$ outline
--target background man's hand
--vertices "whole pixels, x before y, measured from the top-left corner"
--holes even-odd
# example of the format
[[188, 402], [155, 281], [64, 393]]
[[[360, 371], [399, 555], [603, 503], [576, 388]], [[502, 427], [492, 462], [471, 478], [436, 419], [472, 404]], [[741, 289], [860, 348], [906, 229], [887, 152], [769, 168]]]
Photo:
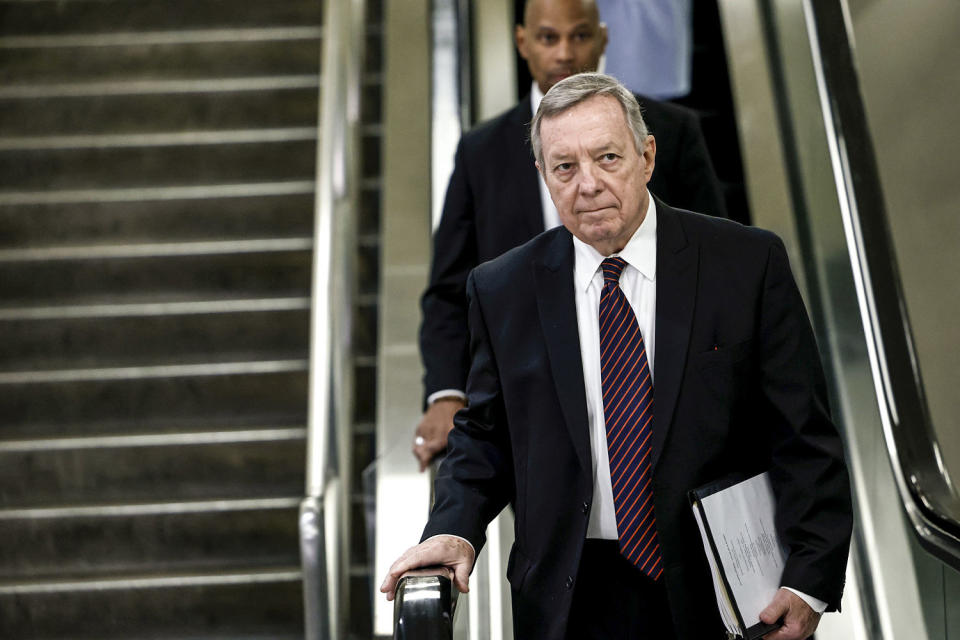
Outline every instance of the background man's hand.
[[399, 559], [394, 562], [380, 587], [380, 591], [386, 594], [388, 601], [393, 600], [397, 583], [404, 573], [417, 568], [438, 565], [446, 567], [452, 571], [454, 584], [459, 591], [464, 593], [468, 591], [468, 579], [474, 563], [474, 549], [468, 542], [455, 536], [441, 535], [429, 539], [407, 550]]
[[453, 428], [453, 418], [456, 412], [465, 406], [465, 401], [457, 397], [443, 397], [435, 401], [428, 407], [416, 429], [416, 437], [412, 452], [419, 461], [421, 472], [425, 470], [436, 455], [446, 449], [448, 434]]
[[820, 614], [816, 613], [805, 601], [788, 589], [780, 588], [773, 600], [760, 614], [760, 621], [771, 625], [783, 616], [785, 624], [777, 630], [763, 636], [763, 640], [804, 640], [813, 634], [820, 620]]

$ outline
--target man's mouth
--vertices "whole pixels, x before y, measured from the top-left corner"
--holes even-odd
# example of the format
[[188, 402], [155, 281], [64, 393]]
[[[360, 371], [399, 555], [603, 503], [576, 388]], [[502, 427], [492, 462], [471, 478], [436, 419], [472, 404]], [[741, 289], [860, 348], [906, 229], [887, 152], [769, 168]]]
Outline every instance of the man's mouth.
[[603, 206], [587, 209], [580, 209], [579, 213], [582, 215], [589, 215], [598, 214], [612, 208], [612, 206]]

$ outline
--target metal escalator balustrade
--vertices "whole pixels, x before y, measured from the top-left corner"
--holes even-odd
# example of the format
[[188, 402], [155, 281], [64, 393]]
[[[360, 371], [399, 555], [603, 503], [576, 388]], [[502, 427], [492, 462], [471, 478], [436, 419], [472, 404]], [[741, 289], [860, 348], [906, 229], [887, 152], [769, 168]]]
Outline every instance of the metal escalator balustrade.
[[378, 166], [378, 155], [363, 157], [368, 141], [362, 138], [362, 109], [366, 0], [327, 0], [324, 7], [325, 27], [322, 74], [324, 83], [321, 99], [320, 142], [317, 155], [317, 186], [312, 275], [312, 301], [310, 335], [310, 382], [305, 496], [300, 504], [299, 531], [304, 590], [305, 638], [321, 640], [343, 638], [358, 626], [347, 618], [351, 610], [352, 542], [351, 530], [362, 526], [352, 521], [354, 475], [353, 471], [355, 363], [353, 328], [358, 291], [355, 286], [359, 266], [356, 253], [363, 170]]
[[849, 36], [852, 32], [841, 3], [804, 3], [813, 27], [810, 35], [816, 57], [817, 79], [824, 113], [828, 115], [828, 139], [848, 245], [890, 461], [893, 466], [899, 494], [915, 534], [926, 549], [956, 569], [960, 569], [960, 489], [953, 482], [943, 460], [927, 402], [890, 229], [882, 186]]
[[[954, 54], [956, 9], [936, 1], [907, 6], [895, 2], [780, 0], [750, 3], [721, 1], [737, 103], [756, 223], [781, 233], [799, 270], [826, 368], [833, 413], [844, 435], [856, 510], [854, 536], [842, 612], [824, 616], [816, 636], [826, 638], [943, 638], [956, 626], [960, 574], [955, 571], [949, 525], [941, 516], [956, 512], [957, 496], [948, 476], [948, 459], [934, 432], [921, 372], [923, 343], [948, 353], [953, 343], [931, 329], [931, 320], [945, 316], [944, 278], [924, 290], [934, 304], [919, 308], [919, 335], [908, 322], [917, 319], [915, 264], [936, 262], [901, 252], [913, 242], [914, 250], [936, 255], [937, 247], [947, 247], [952, 257], [956, 227], [949, 222], [956, 189], [926, 178], [932, 164], [942, 177], [950, 171], [942, 162], [953, 121], [940, 93], [950, 83], [918, 48]], [[904, 100], [896, 77], [910, 78], [910, 100]]]
[[285, 0], [271, 3], [197, 0], [19, 2], [0, 0], [0, 327], [5, 337], [0, 351], [0, 636], [5, 637], [303, 637], [303, 614], [296, 517], [304, 481], [311, 270], [322, 8], [311, 0]]

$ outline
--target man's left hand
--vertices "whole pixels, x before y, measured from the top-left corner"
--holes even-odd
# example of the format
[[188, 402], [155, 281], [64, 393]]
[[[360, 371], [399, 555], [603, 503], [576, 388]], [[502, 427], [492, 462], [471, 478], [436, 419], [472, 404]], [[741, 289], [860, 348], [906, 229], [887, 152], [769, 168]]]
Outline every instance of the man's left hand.
[[765, 623], [771, 624], [783, 617], [784, 623], [779, 629], [763, 636], [763, 640], [804, 640], [812, 635], [817, 627], [820, 619], [820, 614], [816, 613], [803, 599], [787, 589], [780, 588], [773, 600], [760, 614], [760, 620]]

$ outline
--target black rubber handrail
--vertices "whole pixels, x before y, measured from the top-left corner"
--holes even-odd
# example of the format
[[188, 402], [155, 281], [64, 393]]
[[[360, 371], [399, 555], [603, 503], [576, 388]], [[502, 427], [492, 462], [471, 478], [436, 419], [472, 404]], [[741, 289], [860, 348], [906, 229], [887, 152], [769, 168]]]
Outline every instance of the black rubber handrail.
[[410, 572], [398, 581], [394, 602], [394, 640], [451, 640], [453, 633], [453, 621], [458, 592], [451, 582], [448, 569], [440, 568], [425, 568]]

